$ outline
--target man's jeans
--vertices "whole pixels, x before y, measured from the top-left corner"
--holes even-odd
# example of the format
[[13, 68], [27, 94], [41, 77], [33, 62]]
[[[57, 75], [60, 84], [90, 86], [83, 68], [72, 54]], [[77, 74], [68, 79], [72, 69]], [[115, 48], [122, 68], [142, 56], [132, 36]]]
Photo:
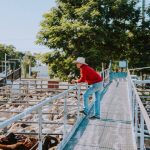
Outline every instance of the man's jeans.
[[84, 94], [83, 96], [84, 100], [84, 102], [83, 106], [84, 104], [83, 108], [86, 114], [87, 112], [88, 114], [89, 109], [88, 106], [89, 96], [93, 94], [94, 92], [95, 94], [95, 99], [94, 103], [95, 113], [94, 115], [96, 116], [100, 116], [100, 108], [101, 94], [102, 86], [102, 82], [99, 82], [91, 85], [90, 86]]

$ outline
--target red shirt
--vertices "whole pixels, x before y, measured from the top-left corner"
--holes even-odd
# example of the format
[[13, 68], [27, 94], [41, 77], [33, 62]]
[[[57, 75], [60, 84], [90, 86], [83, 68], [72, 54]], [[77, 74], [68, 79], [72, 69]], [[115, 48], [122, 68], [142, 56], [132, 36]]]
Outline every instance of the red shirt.
[[92, 84], [99, 82], [103, 81], [102, 80], [102, 77], [92, 68], [87, 65], [85, 65], [83, 64], [80, 68], [80, 74], [81, 76], [79, 80], [78, 79], [78, 83], [83, 82], [87, 82], [89, 85]]

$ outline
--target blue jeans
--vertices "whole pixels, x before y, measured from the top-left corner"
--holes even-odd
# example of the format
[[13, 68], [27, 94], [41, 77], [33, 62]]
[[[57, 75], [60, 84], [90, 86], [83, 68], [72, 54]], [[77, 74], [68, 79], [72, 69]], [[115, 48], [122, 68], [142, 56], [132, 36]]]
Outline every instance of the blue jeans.
[[86, 91], [83, 96], [84, 101], [83, 106], [83, 110], [84, 108], [85, 113], [88, 113], [89, 110], [88, 105], [89, 96], [93, 94], [94, 93], [95, 93], [95, 97], [94, 106], [95, 114], [93, 115], [98, 116], [100, 116], [100, 108], [101, 94], [102, 86], [102, 82], [99, 82], [91, 85], [90, 86]]

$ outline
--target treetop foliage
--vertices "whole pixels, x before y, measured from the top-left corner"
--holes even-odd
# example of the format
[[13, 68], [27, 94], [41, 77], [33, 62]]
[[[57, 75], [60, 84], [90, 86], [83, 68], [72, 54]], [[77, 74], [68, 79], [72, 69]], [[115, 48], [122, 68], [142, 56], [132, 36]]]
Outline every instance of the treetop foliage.
[[[45, 57], [51, 61], [46, 61], [46, 58], [44, 61], [48, 63], [50, 67], [50, 74], [63, 79], [67, 79], [67, 75], [71, 72], [76, 74], [77, 73], [74, 69], [74, 64], [72, 64], [71, 59], [72, 61], [77, 57], [81, 56], [85, 57], [88, 64], [96, 69], [101, 70], [101, 63], [107, 63], [112, 60], [128, 59], [130, 66], [144, 65], [145, 66], [150, 63], [146, 60], [148, 52], [149, 52], [150, 42], [146, 39], [150, 39], [150, 25], [149, 21], [150, 13], [150, 8], [145, 9], [148, 16], [146, 21], [142, 22], [141, 15], [141, 8], [137, 7], [138, 1], [136, 0], [70, 0], [57, 0], [57, 6], [48, 12], [43, 15], [43, 20], [41, 23], [41, 29], [37, 36], [37, 43], [53, 49], [52, 53]], [[57, 63], [61, 61], [61, 64]], [[55, 55], [58, 57], [56, 59]], [[59, 64], [61, 68], [58, 67]]]

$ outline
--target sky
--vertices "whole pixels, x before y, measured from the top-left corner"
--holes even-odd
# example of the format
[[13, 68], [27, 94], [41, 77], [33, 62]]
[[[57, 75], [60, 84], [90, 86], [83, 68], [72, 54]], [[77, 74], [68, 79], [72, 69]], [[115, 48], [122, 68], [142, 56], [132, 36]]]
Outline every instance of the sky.
[[12, 45], [17, 49], [15, 50], [23, 52], [30, 51], [32, 52], [30, 53], [44, 53], [50, 51], [49, 49], [43, 46], [35, 45], [36, 37], [40, 27], [40, 23], [43, 19], [42, 15], [53, 7], [57, 6], [56, 5], [55, 0], [0, 0], [0, 44]]

